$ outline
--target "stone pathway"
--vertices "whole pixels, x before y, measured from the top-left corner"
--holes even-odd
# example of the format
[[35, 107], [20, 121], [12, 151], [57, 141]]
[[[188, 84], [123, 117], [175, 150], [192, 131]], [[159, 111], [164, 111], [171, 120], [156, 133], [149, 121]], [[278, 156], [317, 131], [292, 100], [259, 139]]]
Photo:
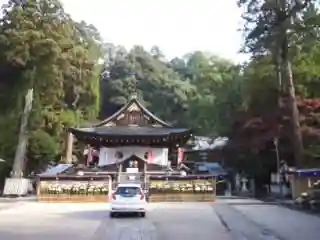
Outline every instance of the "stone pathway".
[[21, 205], [28, 202], [36, 202], [36, 196], [29, 196], [25, 197], [12, 198], [6, 197], [0, 197], [0, 211], [4, 210], [9, 209], [18, 205]]

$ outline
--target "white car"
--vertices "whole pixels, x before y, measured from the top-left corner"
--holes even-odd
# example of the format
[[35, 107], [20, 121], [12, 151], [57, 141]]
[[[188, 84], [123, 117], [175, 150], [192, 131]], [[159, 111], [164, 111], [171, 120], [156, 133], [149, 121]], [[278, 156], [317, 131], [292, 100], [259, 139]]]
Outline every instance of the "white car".
[[146, 207], [147, 203], [145, 195], [143, 189], [142, 189], [140, 184], [130, 183], [125, 183], [123, 184], [119, 184], [116, 189], [112, 195], [112, 198], [110, 204], [110, 217], [116, 217], [118, 214], [123, 213], [136, 213], [140, 215], [138, 216], [145, 217], [146, 213]]

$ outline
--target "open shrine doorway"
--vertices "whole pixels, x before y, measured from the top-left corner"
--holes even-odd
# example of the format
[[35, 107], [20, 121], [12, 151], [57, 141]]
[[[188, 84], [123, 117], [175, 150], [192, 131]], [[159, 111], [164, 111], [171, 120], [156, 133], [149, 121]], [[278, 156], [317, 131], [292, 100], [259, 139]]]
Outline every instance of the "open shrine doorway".
[[145, 170], [146, 161], [142, 159], [135, 155], [133, 155], [123, 161], [121, 164], [122, 164], [122, 168], [124, 172], [125, 171], [128, 169], [137, 168], [138, 172], [144, 172]]

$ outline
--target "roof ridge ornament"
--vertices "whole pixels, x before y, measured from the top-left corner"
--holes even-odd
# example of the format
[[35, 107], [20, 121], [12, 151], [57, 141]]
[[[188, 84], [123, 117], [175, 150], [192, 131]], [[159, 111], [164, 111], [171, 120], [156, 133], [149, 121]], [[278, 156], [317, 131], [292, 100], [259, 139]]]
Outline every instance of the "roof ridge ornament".
[[131, 100], [136, 99], [137, 101], [138, 97], [138, 94], [136, 93], [132, 93], [129, 98], [129, 100]]

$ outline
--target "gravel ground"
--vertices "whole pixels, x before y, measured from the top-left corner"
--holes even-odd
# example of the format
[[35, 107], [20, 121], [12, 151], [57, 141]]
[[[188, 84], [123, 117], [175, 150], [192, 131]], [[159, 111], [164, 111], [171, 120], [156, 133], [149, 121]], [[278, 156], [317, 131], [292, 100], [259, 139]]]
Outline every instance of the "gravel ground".
[[108, 204], [49, 204], [29, 202], [6, 209], [0, 210], [0, 240], [54, 240], [58, 239], [97, 240], [174, 240], [178, 239], [189, 240], [199, 239], [204, 240], [299, 240], [318, 240], [316, 226], [320, 227], [320, 218], [312, 216], [270, 204], [266, 204], [256, 200], [236, 199], [231, 200], [223, 199], [213, 204], [207, 203], [157, 203], [149, 204], [149, 208], [145, 219], [134, 217], [125, 217], [114, 219], [109, 219]]

